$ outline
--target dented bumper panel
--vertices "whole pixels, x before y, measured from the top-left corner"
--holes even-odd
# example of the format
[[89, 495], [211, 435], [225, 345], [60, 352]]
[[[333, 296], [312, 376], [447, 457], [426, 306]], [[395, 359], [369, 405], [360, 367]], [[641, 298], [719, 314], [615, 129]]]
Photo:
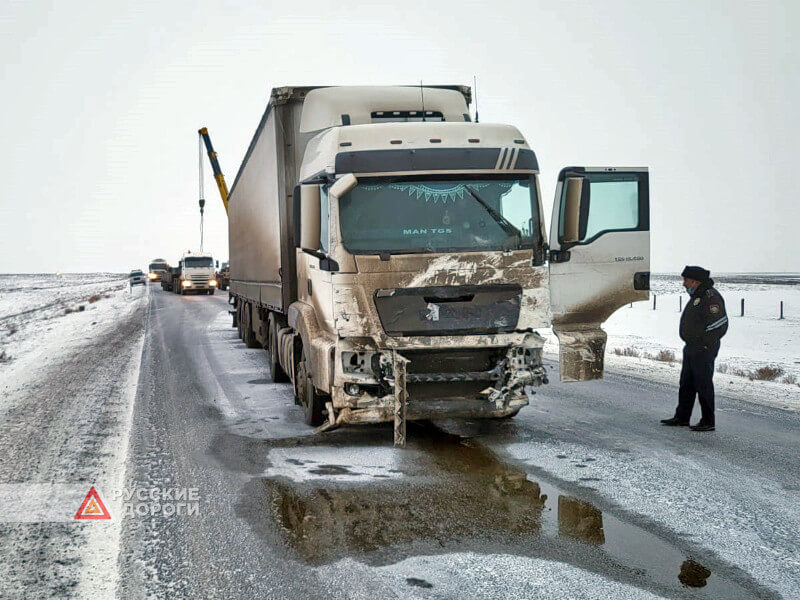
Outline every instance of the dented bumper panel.
[[[394, 417], [396, 383], [393, 368], [395, 354], [405, 360], [405, 391], [407, 395], [407, 419], [446, 417], [488, 417], [512, 414], [529, 403], [526, 389], [548, 382], [541, 360], [541, 351], [544, 340], [536, 333], [525, 335], [519, 345], [501, 347], [433, 350], [419, 349], [396, 350], [385, 348], [359, 346], [342, 339], [335, 371], [335, 380], [331, 395], [337, 424], [391, 421]], [[358, 385], [358, 394], [352, 394], [353, 384]]]

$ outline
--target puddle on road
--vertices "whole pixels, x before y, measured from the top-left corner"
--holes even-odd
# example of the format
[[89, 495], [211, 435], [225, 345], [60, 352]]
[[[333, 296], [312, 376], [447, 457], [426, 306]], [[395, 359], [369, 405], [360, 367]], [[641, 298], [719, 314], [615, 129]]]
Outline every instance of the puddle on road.
[[[396, 460], [379, 473], [327, 455], [326, 461], [293, 458], [270, 455], [270, 476], [250, 482], [244, 494], [262, 497], [259, 511], [244, 510], [239, 513], [249, 521], [276, 520], [288, 545], [305, 562], [314, 565], [327, 564], [350, 556], [371, 564], [393, 564], [411, 556], [459, 552], [517, 555], [564, 562], [611, 579], [681, 598], [693, 588], [692, 595], [711, 598], [753, 598], [774, 596], [741, 570], [728, 565], [715, 573], [684, 549], [662, 537], [603, 512], [589, 502], [544, 481], [534, 481], [521, 469], [504, 461], [487, 449], [455, 436], [436, 430], [415, 437], [415, 448], [394, 454], [408, 458]], [[363, 455], [384, 456], [388, 448], [357, 448]], [[298, 478], [281, 470], [280, 460], [305, 473]], [[305, 448], [324, 456], [332, 449]], [[354, 453], [354, 448], [332, 448], [333, 452]]]

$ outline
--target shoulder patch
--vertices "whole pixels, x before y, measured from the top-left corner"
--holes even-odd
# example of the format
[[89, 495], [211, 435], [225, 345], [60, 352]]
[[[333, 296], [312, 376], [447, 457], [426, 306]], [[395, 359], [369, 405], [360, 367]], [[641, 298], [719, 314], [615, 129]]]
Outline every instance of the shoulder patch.
[[695, 306], [699, 305], [700, 301], [700, 299], [698, 298], [696, 298], [693, 303], [694, 307]]
[[713, 304], [715, 305], [710, 305], [709, 310], [711, 314], [718, 314], [720, 311], [720, 307], [721, 306]]
[[713, 297], [714, 293], [713, 293], [712, 289], [707, 289], [706, 292], [706, 297], [710, 297], [709, 298]]

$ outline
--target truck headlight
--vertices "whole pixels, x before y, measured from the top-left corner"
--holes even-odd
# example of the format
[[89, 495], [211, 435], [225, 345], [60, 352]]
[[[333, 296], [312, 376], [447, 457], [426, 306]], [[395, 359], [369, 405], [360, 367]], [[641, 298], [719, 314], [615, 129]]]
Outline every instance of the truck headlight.
[[347, 395], [352, 396], [358, 396], [362, 393], [359, 385], [355, 383], [345, 383], [345, 391]]
[[212, 278], [209, 282], [209, 285], [212, 286], [212, 287], [217, 285], [217, 281], [213, 279]]
[[188, 280], [183, 280], [182, 282], [182, 286], [185, 287], [190, 287], [192, 284], [192, 282]]
[[156, 274], [151, 272], [151, 273], [148, 274], [149, 279], [154, 280], [155, 280], [157, 276]]

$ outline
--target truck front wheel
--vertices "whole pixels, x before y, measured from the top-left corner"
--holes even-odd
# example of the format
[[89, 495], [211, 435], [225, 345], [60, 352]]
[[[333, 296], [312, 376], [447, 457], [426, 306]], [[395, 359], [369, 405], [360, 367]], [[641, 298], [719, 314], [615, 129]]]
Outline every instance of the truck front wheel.
[[306, 424], [313, 426], [319, 426], [325, 419], [323, 412], [326, 396], [318, 392], [314, 386], [310, 366], [303, 350], [303, 357], [297, 372], [297, 379], [295, 387], [295, 393], [304, 409], [304, 415]]

